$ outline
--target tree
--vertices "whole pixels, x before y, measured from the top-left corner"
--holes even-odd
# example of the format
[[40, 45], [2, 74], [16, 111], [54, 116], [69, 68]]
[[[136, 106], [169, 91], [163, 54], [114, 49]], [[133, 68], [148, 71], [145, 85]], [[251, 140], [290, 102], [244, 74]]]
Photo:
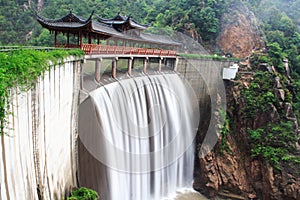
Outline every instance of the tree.
[[216, 16], [216, 14], [213, 9], [214, 8], [208, 7], [202, 8], [198, 15], [194, 15], [198, 18], [198, 21], [194, 24], [199, 28], [197, 28], [204, 40], [209, 40], [213, 39], [215, 35], [219, 30], [219, 20]]
[[269, 31], [267, 35], [266, 34], [267, 40], [267, 42], [270, 43], [278, 43], [282, 49], [283, 47], [284, 49], [286, 42], [284, 32], [283, 32], [279, 30], [274, 30], [276, 31]]
[[283, 64], [282, 63], [282, 59], [287, 56], [283, 53], [281, 46], [280, 48], [280, 45], [276, 42], [274, 43], [270, 43], [272, 44], [267, 45], [268, 53], [271, 58], [271, 60], [274, 66], [278, 68], [281, 71], [279, 72], [284, 72]]
[[292, 21], [286, 14], [282, 14], [280, 21], [278, 23], [278, 30], [282, 31], [282, 33], [283, 31], [286, 37], [290, 37], [294, 35], [293, 34], [297, 31], [297, 27], [296, 26]]

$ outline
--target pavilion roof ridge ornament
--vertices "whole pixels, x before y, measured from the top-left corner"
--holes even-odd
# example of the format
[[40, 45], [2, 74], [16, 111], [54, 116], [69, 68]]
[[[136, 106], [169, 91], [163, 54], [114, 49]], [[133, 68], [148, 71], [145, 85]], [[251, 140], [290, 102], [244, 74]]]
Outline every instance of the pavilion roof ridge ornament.
[[117, 16], [116, 16], [112, 19], [122, 21], [126, 21], [127, 18], [126, 15], [124, 16], [119, 13], [121, 12], [118, 12]]

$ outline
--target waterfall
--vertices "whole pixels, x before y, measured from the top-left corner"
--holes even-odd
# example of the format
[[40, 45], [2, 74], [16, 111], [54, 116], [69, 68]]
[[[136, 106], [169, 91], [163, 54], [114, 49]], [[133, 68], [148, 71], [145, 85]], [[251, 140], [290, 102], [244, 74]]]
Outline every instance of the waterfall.
[[89, 97], [80, 105], [79, 114], [79, 185], [95, 189], [103, 199], [112, 200], [158, 200], [175, 195], [178, 190], [185, 188], [192, 188], [193, 178], [194, 152], [194, 140], [199, 121], [199, 109], [195, 95], [186, 82], [182, 81], [177, 74], [146, 76], [124, 80], [106, 85], [90, 92]]

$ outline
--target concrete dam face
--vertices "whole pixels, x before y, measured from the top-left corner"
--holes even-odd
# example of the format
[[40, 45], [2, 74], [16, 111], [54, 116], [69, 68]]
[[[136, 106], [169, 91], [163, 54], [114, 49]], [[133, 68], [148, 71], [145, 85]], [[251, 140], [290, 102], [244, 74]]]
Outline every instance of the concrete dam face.
[[62, 199], [68, 196], [72, 187], [76, 186], [76, 146], [77, 112], [77, 106], [78, 86], [80, 61], [76, 61], [75, 58], [68, 58], [62, 65], [54, 66], [40, 78], [34, 88], [27, 92], [20, 92], [17, 88], [12, 90], [10, 110], [13, 113], [8, 117], [9, 125], [5, 135], [1, 135], [0, 172], [0, 199], [6, 200], [23, 199]]

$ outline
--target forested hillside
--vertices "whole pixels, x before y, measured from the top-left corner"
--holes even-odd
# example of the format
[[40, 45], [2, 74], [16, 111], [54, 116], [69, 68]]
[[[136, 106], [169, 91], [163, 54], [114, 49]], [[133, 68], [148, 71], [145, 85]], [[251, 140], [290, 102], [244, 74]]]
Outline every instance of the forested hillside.
[[[193, 37], [213, 53], [222, 54], [231, 53], [220, 51], [216, 46], [216, 38], [220, 35], [222, 24], [235, 10], [238, 4], [244, 4], [249, 10], [253, 12], [258, 19], [260, 28], [262, 29], [264, 42], [269, 56], [262, 57], [263, 61], [283, 69], [282, 58], [288, 58], [290, 62], [290, 66], [293, 71], [300, 72], [300, 36], [297, 24], [300, 20], [300, 0], [196, 0], [103, 0], [87, 0], [85, 1], [77, 0], [0, 0], [0, 45], [13, 45], [17, 44], [26, 45], [53, 46], [53, 35], [49, 34], [49, 31], [41, 27], [36, 20], [36, 12], [47, 18], [57, 18], [66, 15], [71, 8], [75, 14], [88, 18], [93, 10], [96, 16], [107, 17], [113, 17], [119, 12], [124, 15], [131, 15], [138, 21], [143, 24], [152, 23], [152, 29], [160, 28], [182, 32], [186, 33], [187, 29], [192, 31], [199, 37]], [[59, 35], [58, 39], [62, 39], [63, 35]], [[231, 41], [227, 41], [229, 46]], [[233, 21], [229, 23], [236, 24]]]
[[49, 34], [48, 30], [44, 29], [37, 23], [35, 14], [38, 13], [47, 18], [57, 18], [66, 15], [71, 8], [75, 13], [83, 17], [88, 18], [92, 11], [95, 11], [95, 15], [108, 18], [113, 17], [119, 12], [124, 15], [131, 15], [138, 21], [145, 24], [152, 23], [152, 29], [161, 28], [183, 32], [190, 28], [200, 36], [196, 39], [209, 49], [213, 53], [224, 54], [229, 52], [221, 52], [214, 48], [216, 39], [220, 33], [222, 24], [225, 18], [231, 15], [234, 10], [236, 4], [242, 4], [247, 6], [249, 10], [253, 12], [258, 19], [260, 27], [263, 32], [265, 44], [268, 56], [261, 56], [262, 61], [267, 62], [283, 70], [283, 65], [281, 61], [284, 58], [289, 58], [291, 70], [300, 73], [300, 37], [298, 25], [300, 17], [300, 0], [278, 0], [274, 1], [268, 0], [200, 0], [196, 1], [192, 0], [108, 0], [88, 0], [84, 1], [78, 0], [13, 0], [0, 0], [0, 45], [13, 45], [17, 44], [26, 45], [53, 46], [53, 36]]
[[[168, 27], [172, 29], [180, 31], [188, 25], [196, 28], [203, 38], [206, 41], [215, 37], [219, 30], [220, 25], [219, 21], [223, 13], [227, 11], [231, 4], [234, 4], [238, 1], [230, 0], [201, 0], [195, 1], [187, 0], [183, 1], [171, 0], [152, 0], [154, 1], [144, 0], [134, 1], [130, 0], [126, 1], [124, 0], [118, 1], [114, 0], [100, 1], [102, 0], [95, 1], [87, 0], [89, 1], [69, 0], [65, 1], [61, 0], [30, 0], [26, 1], [14, 0], [2, 0], [0, 3], [1, 7], [0, 18], [2, 31], [0, 40], [2, 44], [12, 44], [21, 43], [30, 42], [28, 37], [26, 38], [26, 34], [33, 30], [34, 37], [38, 37], [41, 33], [40, 29], [34, 19], [33, 10], [40, 12], [45, 16], [49, 18], [53, 18], [62, 16], [71, 9], [83, 16], [87, 17], [94, 9], [96, 14], [105, 17], [111, 17], [118, 12], [129, 15], [131, 15], [142, 23], [151, 23], [156, 27]], [[268, 10], [275, 10], [278, 8], [283, 12], [287, 13], [295, 22], [299, 22], [300, 16], [299, 12], [300, 6], [300, 1], [285, 1], [281, 0], [273, 1], [259, 1], [261, 0], [251, 1], [244, 1], [250, 5], [255, 9], [259, 7], [261, 13], [268, 13]], [[265, 6], [258, 6], [261, 4]], [[267, 17], [263, 15], [260, 17]]]
[[51, 45], [51, 40], [48, 39], [48, 36], [35, 21], [33, 9], [48, 18], [60, 17], [64, 15], [71, 9], [76, 13], [87, 18], [93, 9], [97, 15], [104, 17], [112, 17], [119, 12], [126, 15], [131, 15], [141, 23], [152, 23], [152, 27], [161, 27], [181, 31], [187, 26], [194, 27], [202, 36], [204, 41], [211, 40], [215, 37], [219, 29], [219, 20], [221, 16], [226, 10], [232, 0], [209, 0], [197, 1], [157, 0], [151, 1], [147, 0], [135, 1], [130, 0], [128, 1], [123, 0], [119, 1], [114, 0], [102, 1], [57, 0], [33, 1], [18, 1], [2, 0], [0, 4], [1, 6], [1, 28], [3, 32], [0, 37], [1, 44], [20, 44], [43, 45]]
[[[78, 0], [13, 0], [0, 0], [0, 45], [12, 45], [16, 44], [27, 45], [53, 46], [53, 36], [49, 34], [49, 31], [42, 28], [35, 19], [35, 14], [38, 13], [47, 18], [57, 18], [66, 15], [72, 8], [74, 13], [83, 17], [88, 18], [91, 12], [95, 10], [95, 15], [108, 18], [114, 16], [119, 12], [124, 15], [131, 15], [138, 21], [145, 24], [152, 23], [152, 29], [161, 28], [183, 32], [192, 30], [197, 37], [193, 38], [205, 46], [213, 53], [222, 54], [231, 53], [220, 51], [216, 46], [216, 39], [221, 32], [222, 21], [234, 11], [235, 5], [243, 3], [252, 11], [259, 20], [260, 27], [263, 30], [266, 47], [271, 58], [265, 61], [282, 67], [279, 60], [285, 57], [289, 59], [291, 66], [294, 71], [300, 72], [300, 37], [298, 25], [300, 20], [300, 0], [277, 0], [273, 1], [269, 0], [207, 0], [140, 0], [136, 1], [130, 0], [88, 0], [84, 1]], [[60, 40], [64, 36], [60, 35]]]
[[[158, 27], [183, 32], [187, 29], [192, 29], [197, 32], [200, 36], [197, 40], [206, 45], [213, 46], [216, 38], [220, 32], [221, 22], [224, 13], [229, 12], [231, 7], [241, 1], [227, 0], [200, 0], [196, 1], [192, 0], [140, 0], [136, 1], [130, 0], [88, 0], [84, 1], [76, 0], [13, 0], [0, 0], [0, 44], [5, 45], [12, 44], [41, 45], [52, 46], [53, 41], [48, 31], [42, 29], [35, 19], [36, 12], [48, 18], [55, 18], [63, 16], [71, 9], [77, 14], [83, 17], [88, 18], [93, 9], [96, 15], [104, 17], [112, 17], [119, 12], [125, 15], [131, 15], [137, 20], [142, 23], [151, 23], [153, 27]], [[271, 48], [278, 48], [283, 50], [287, 54], [294, 65], [300, 60], [300, 57], [296, 58], [299, 53], [300, 43], [300, 39], [299, 34], [296, 34], [297, 28], [295, 24], [300, 22], [300, 0], [279, 0], [273, 1], [269, 0], [265, 1], [257, 0], [245, 0], [243, 1], [259, 18], [266, 34], [268, 44], [272, 44], [277, 42], [280, 46], [272, 45]]]

